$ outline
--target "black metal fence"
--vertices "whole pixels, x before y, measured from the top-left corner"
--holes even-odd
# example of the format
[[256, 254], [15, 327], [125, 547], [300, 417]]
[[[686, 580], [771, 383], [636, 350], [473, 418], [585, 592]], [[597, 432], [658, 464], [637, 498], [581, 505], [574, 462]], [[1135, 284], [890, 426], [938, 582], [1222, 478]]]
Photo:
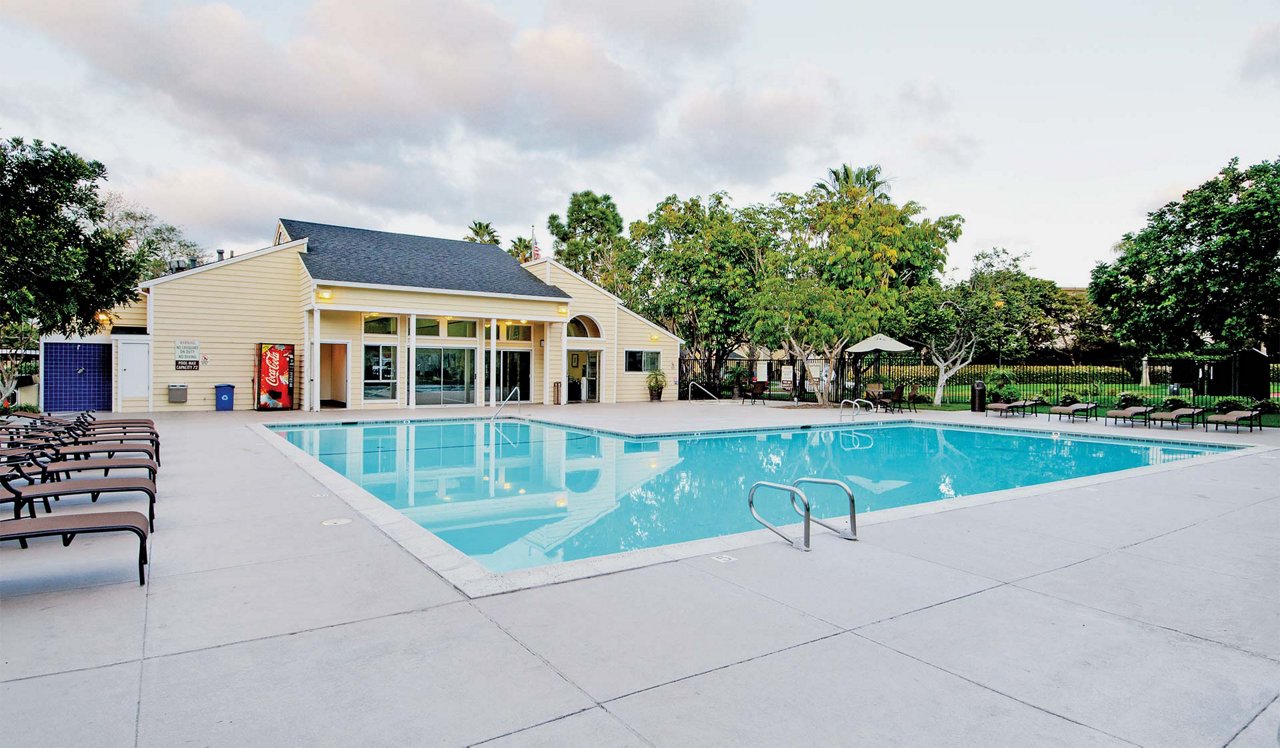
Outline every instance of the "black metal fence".
[[765, 382], [765, 399], [816, 402], [815, 387], [827, 387], [832, 400], [865, 396], [868, 389], [894, 390], [900, 384], [907, 393], [915, 385], [919, 402], [969, 403], [973, 382], [983, 380], [989, 399], [1038, 399], [1054, 404], [1066, 401], [1093, 401], [1109, 406], [1122, 400], [1158, 405], [1171, 398], [1195, 405], [1209, 406], [1228, 398], [1248, 403], [1260, 399], [1280, 400], [1280, 357], [1226, 358], [1208, 363], [1186, 359], [1154, 359], [1071, 364], [1052, 362], [974, 362], [949, 377], [939, 392], [937, 367], [915, 353], [871, 355], [839, 362], [834, 372], [822, 361], [799, 362], [793, 359], [732, 359], [717, 372], [705, 373], [705, 363], [692, 359], [681, 359], [681, 398], [707, 399], [704, 388], [721, 398], [739, 397], [759, 382]]

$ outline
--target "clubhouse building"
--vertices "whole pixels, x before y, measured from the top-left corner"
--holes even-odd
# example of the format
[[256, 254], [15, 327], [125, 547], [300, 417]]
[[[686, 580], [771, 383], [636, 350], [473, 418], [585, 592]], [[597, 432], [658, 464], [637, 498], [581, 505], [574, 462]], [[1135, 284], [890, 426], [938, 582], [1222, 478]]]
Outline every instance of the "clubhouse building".
[[647, 373], [655, 368], [667, 375], [662, 400], [676, 399], [680, 339], [625, 307], [618, 298], [548, 257], [522, 264], [497, 246], [281, 219], [271, 246], [142, 283], [137, 302], [114, 310], [99, 335], [71, 340], [51, 338], [41, 341], [41, 408], [56, 411], [91, 409], [129, 412], [230, 409], [377, 409], [497, 405], [505, 401], [553, 404], [648, 401]]

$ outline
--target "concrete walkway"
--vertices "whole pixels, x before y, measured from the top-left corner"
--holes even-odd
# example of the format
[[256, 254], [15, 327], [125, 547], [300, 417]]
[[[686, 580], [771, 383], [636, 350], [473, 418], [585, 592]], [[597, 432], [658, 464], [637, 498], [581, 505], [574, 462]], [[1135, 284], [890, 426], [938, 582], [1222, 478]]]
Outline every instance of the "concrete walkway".
[[[149, 585], [138, 587], [128, 538], [84, 537], [65, 550], [57, 540], [0, 548], [0, 694], [6, 735], [25, 745], [470, 745], [775, 745], [779, 744], [1277, 746], [1280, 705], [1280, 433], [1216, 437], [1278, 449], [869, 527], [856, 545], [817, 531], [813, 553], [801, 554], [779, 542], [470, 601], [245, 426], [261, 417], [238, 413], [158, 417], [165, 445]], [[833, 421], [833, 412], [728, 405], [639, 405], [524, 410], [532, 415], [635, 432]], [[142, 501], [103, 498], [95, 509], [142, 508]], [[88, 501], [63, 500], [60, 512], [87, 510]], [[1014, 425], [1069, 430], [1043, 418]], [[982, 424], [967, 412], [930, 417]], [[414, 417], [460, 416], [463, 412], [416, 411]]]

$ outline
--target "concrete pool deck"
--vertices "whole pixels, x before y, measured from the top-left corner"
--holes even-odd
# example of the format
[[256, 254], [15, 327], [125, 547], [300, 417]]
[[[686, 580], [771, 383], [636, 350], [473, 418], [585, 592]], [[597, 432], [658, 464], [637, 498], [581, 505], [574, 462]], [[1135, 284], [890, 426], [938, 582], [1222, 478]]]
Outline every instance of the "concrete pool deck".
[[[262, 422], [333, 420], [337, 414], [206, 414], [157, 416], [165, 446], [149, 583], [138, 587], [127, 538], [82, 537], [66, 550], [57, 541], [0, 547], [0, 683], [7, 733], [33, 745], [237, 745], [336, 744], [517, 745], [980, 744], [984, 745], [1093, 744], [1276, 746], [1280, 712], [1280, 431], [1233, 434], [1134, 428], [1134, 435], [1257, 445], [1260, 449], [990, 503], [867, 525], [854, 544], [815, 529], [813, 553], [799, 553], [779, 541], [473, 600], [462, 594], [249, 427]], [[835, 412], [737, 404], [647, 404], [523, 409], [523, 415], [587, 427], [646, 433], [835, 422]], [[915, 419], [1123, 435], [1125, 427], [923, 411]], [[459, 417], [487, 413], [479, 410], [342, 413], [342, 419]], [[97, 507], [66, 499], [59, 511], [141, 508], [144, 502], [103, 498]]]

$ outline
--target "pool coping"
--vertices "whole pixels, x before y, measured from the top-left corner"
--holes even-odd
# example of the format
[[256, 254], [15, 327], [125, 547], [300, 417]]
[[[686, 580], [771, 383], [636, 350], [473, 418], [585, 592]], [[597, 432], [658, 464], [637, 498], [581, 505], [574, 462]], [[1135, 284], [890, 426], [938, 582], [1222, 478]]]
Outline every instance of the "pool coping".
[[[281, 428], [314, 426], [460, 422], [483, 422], [491, 419], [482, 417], [454, 418], [362, 419], [327, 422], [249, 423], [248, 427], [404, 549], [470, 599], [474, 599], [577, 580], [781, 541], [767, 528], [501, 573], [491, 571], [278, 434]], [[1172, 446], [1227, 447], [1224, 451], [1164, 464], [1146, 466], [868, 512], [857, 516], [859, 530], [882, 523], [1096, 485], [1280, 450], [1280, 447], [1116, 435], [1112, 436], [1048, 429], [1049, 433], [1080, 439], [1112, 439], [1161, 443]], [[634, 439], [644, 439], [844, 428], [858, 424], [847, 422], [793, 426], [682, 431], [659, 434], [635, 434], [581, 426], [551, 420], [515, 417], [500, 420], [534, 423]], [[909, 418], [858, 422], [864, 425], [922, 425], [970, 430], [1001, 430], [1044, 435], [1046, 430], [997, 425], [958, 424], [924, 419]], [[790, 535], [799, 536], [803, 524], [796, 523], [779, 528]], [[847, 529], [847, 518], [826, 521]], [[819, 526], [814, 533], [829, 532]]]

